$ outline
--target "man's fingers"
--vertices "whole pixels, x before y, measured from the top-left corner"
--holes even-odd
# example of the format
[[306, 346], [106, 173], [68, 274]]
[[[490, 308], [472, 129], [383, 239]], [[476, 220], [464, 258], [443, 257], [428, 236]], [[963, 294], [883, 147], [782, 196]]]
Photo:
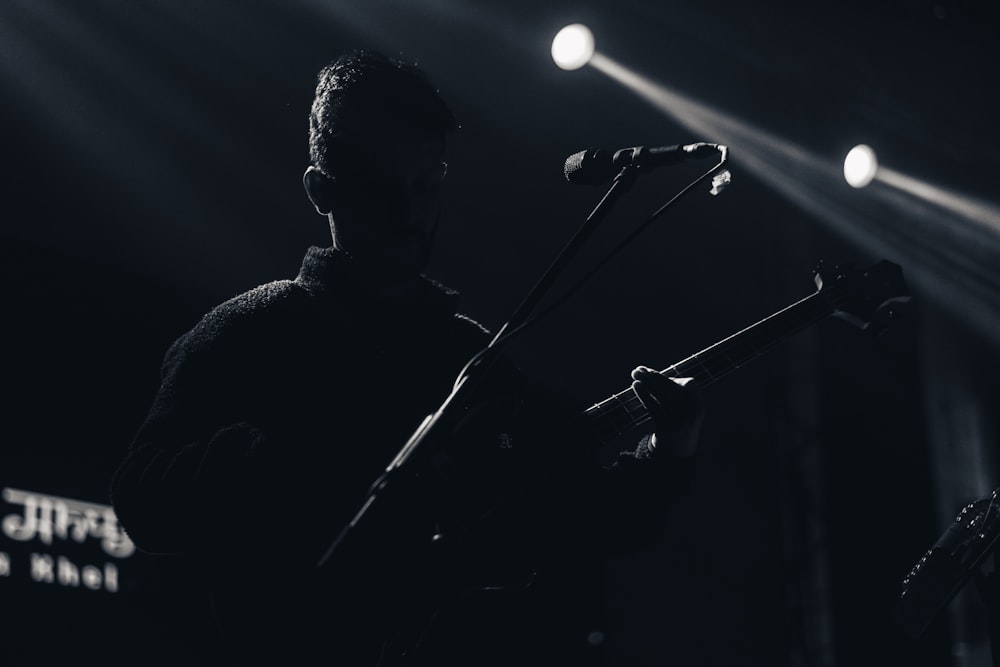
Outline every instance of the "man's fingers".
[[688, 377], [678, 378], [665, 376], [654, 370], [644, 366], [640, 366], [632, 371], [632, 388], [638, 398], [643, 404], [654, 421], [656, 431], [653, 442], [663, 439], [663, 445], [673, 456], [690, 456], [697, 448], [697, 437], [704, 410], [697, 384], [689, 386], [693, 378]]
[[686, 414], [700, 412], [702, 408], [697, 385], [688, 386], [694, 378], [688, 377], [677, 378], [665, 376], [654, 370], [644, 366], [639, 366], [632, 371], [632, 389], [654, 418], [672, 416], [676, 418]]
[[644, 366], [639, 366], [632, 370], [631, 374], [632, 380], [640, 380], [653, 374], [656, 374], [656, 371], [648, 367]]
[[655, 391], [658, 389], [663, 392], [669, 392], [674, 391], [676, 387], [684, 387], [694, 380], [692, 377], [681, 377], [681, 378], [665, 376], [655, 370], [645, 366], [638, 366], [630, 373], [633, 380], [633, 389], [635, 382], [645, 383]]

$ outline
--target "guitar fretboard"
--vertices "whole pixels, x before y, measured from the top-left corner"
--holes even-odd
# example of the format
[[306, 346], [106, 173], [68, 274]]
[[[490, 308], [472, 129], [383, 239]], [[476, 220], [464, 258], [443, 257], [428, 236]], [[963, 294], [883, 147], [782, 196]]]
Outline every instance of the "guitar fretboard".
[[[706, 387], [771, 349], [787, 337], [827, 317], [836, 311], [839, 292], [836, 285], [817, 292], [689, 357], [661, 371], [662, 375], [674, 378], [690, 377], [700, 387]], [[579, 418], [575, 427], [585, 428], [601, 442], [606, 442], [649, 420], [650, 416], [630, 387], [588, 408]]]

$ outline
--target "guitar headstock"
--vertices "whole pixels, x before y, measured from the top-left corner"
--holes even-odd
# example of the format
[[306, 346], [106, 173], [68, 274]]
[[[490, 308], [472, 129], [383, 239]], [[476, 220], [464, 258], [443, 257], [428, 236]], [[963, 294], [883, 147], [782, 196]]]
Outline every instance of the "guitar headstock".
[[884, 329], [890, 321], [899, 318], [910, 298], [900, 266], [885, 259], [864, 270], [858, 270], [849, 265], [830, 267], [820, 263], [815, 273], [814, 281], [818, 289], [828, 300], [835, 309], [835, 315], [864, 330], [872, 330], [877, 333]]

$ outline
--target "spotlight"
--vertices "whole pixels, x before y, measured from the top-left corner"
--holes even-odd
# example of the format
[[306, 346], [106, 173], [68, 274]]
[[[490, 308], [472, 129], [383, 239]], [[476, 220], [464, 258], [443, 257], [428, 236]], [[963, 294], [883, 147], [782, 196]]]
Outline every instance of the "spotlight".
[[873, 179], [878, 168], [878, 163], [875, 153], [869, 146], [862, 144], [854, 147], [847, 155], [844, 162], [844, 177], [848, 184], [855, 188], [862, 188], [868, 185]]
[[573, 24], [565, 27], [559, 31], [553, 40], [551, 50], [554, 62], [561, 68], [565, 70], [573, 70], [581, 68], [589, 62], [594, 53], [594, 38], [592, 33], [584, 24]]

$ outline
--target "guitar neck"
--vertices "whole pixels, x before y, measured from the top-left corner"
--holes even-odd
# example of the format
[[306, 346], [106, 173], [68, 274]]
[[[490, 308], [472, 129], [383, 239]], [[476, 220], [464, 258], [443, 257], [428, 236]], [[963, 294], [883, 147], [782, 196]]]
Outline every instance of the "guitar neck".
[[[788, 337], [833, 314], [837, 308], [830, 298], [829, 290], [817, 292], [681, 361], [661, 371], [660, 374], [673, 378], [692, 377], [699, 387], [706, 387], [769, 350]], [[645, 408], [630, 387], [588, 408], [580, 417], [578, 426], [584, 428], [601, 442], [606, 442], [651, 419]]]

